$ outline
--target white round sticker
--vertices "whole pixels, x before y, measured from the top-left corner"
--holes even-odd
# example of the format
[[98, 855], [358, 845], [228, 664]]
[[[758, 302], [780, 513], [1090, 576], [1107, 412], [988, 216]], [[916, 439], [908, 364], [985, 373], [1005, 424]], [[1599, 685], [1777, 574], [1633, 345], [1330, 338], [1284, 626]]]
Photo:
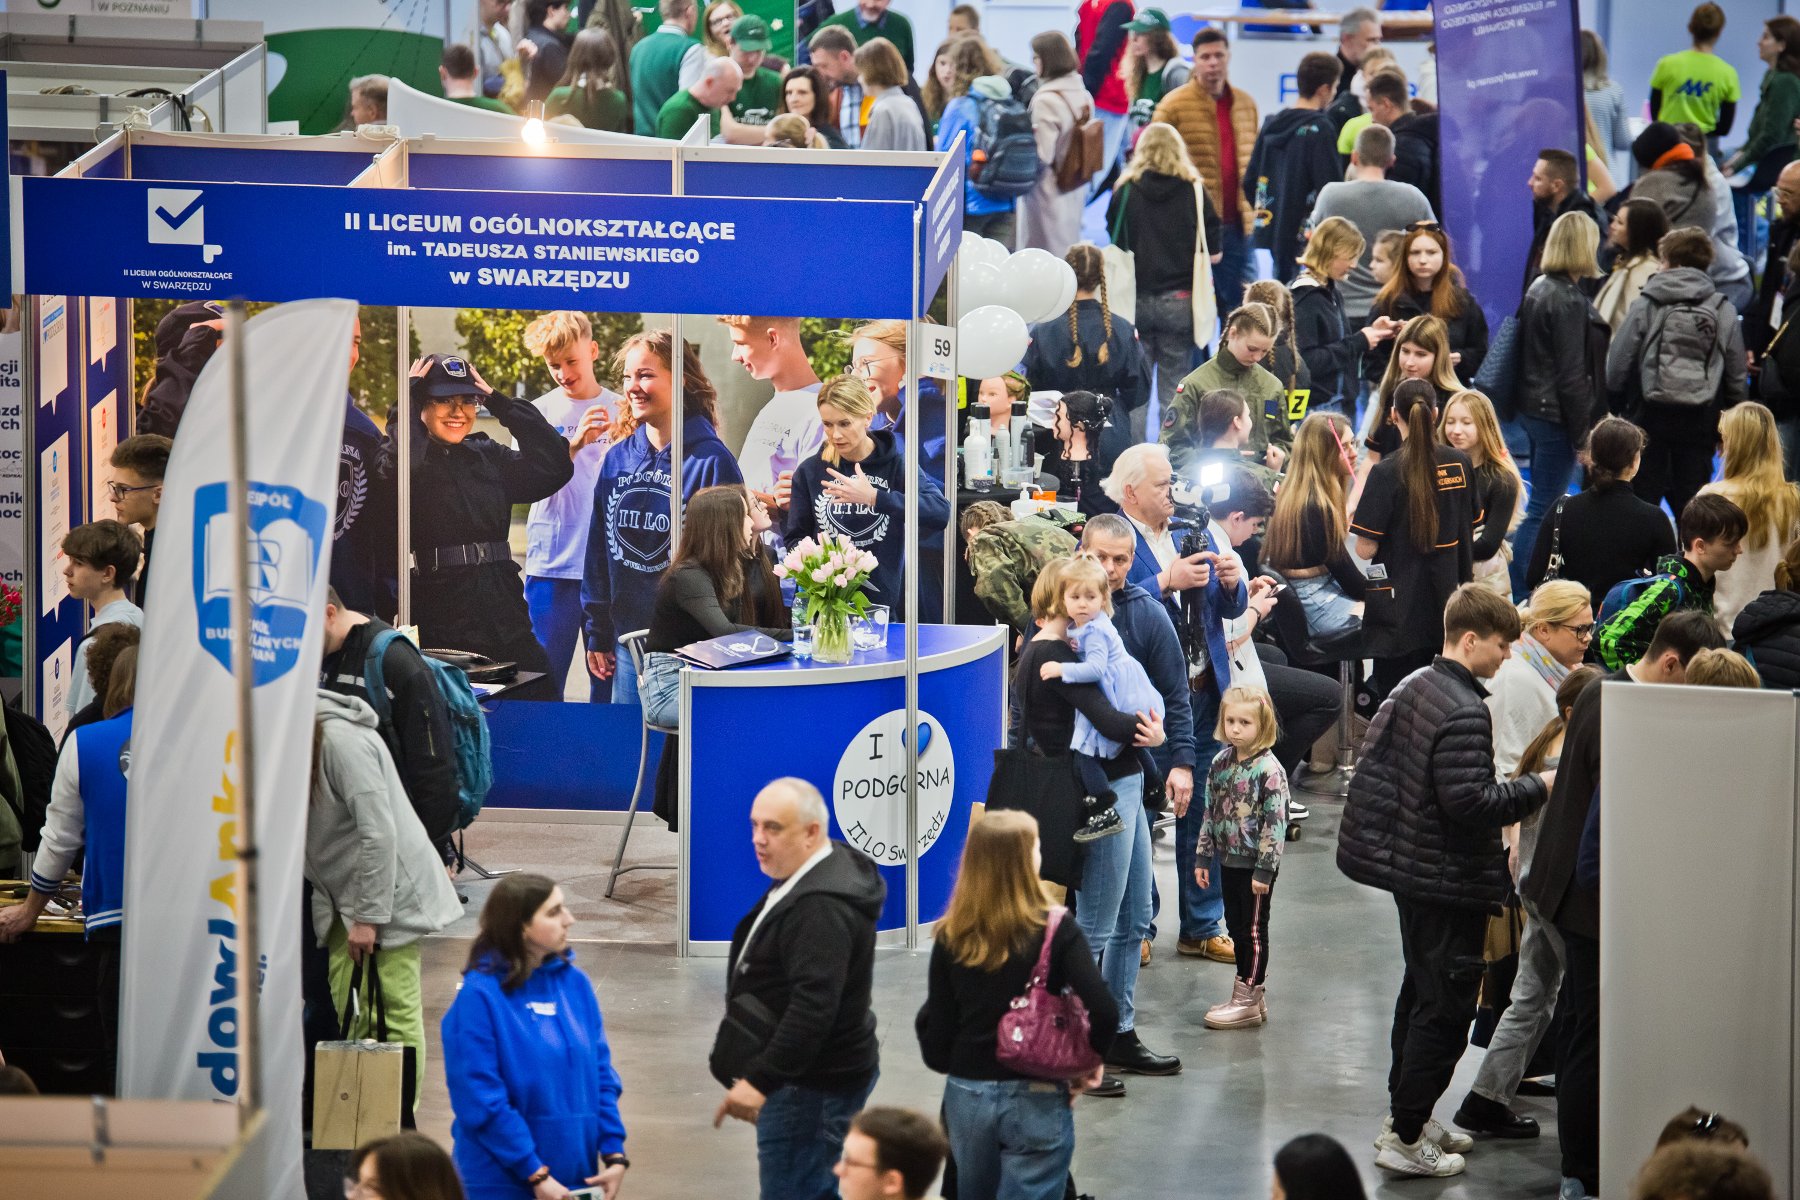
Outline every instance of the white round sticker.
[[[905, 774], [906, 770], [905, 709], [896, 709], [875, 718], [853, 737], [840, 759], [836, 774], [833, 801], [836, 819], [846, 841], [884, 866], [906, 864]], [[951, 743], [940, 722], [928, 713], [919, 711], [917, 837], [921, 857], [932, 848], [948, 822], [954, 790], [954, 764]]]

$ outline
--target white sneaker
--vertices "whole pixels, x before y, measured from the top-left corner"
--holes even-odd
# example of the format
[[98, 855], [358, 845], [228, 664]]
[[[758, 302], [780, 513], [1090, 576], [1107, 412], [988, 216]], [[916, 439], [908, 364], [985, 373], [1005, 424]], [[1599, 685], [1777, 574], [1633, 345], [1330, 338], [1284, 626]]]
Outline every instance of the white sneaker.
[[1409, 1145], [1400, 1141], [1396, 1135], [1390, 1131], [1383, 1134], [1377, 1141], [1378, 1152], [1374, 1161], [1378, 1167], [1405, 1175], [1442, 1178], [1461, 1174], [1465, 1169], [1465, 1160], [1461, 1155], [1443, 1150], [1422, 1133], [1418, 1142]]
[[[1425, 1124], [1422, 1137], [1438, 1145], [1441, 1149], [1458, 1154], [1466, 1153], [1474, 1148], [1474, 1139], [1467, 1135], [1447, 1128], [1434, 1118], [1430, 1118]], [[1393, 1120], [1391, 1114], [1383, 1118], [1382, 1132], [1384, 1136], [1393, 1133]], [[1382, 1146], [1381, 1137], [1375, 1143], [1377, 1150]]]

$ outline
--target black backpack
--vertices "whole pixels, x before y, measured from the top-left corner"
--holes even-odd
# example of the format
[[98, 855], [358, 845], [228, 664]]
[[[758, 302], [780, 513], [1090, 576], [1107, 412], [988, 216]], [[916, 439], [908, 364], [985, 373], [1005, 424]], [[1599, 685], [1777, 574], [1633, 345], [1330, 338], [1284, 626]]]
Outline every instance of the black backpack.
[[30, 715], [7, 704], [3, 707], [5, 737], [17, 768], [23, 795], [23, 811], [21, 818], [23, 849], [34, 852], [40, 848], [42, 831], [46, 821], [58, 759], [58, 747], [47, 727]]
[[977, 119], [970, 169], [970, 181], [980, 193], [995, 199], [1015, 198], [1027, 194], [1036, 186], [1044, 167], [1039, 155], [1029, 108], [1015, 100], [972, 96], [977, 105]]

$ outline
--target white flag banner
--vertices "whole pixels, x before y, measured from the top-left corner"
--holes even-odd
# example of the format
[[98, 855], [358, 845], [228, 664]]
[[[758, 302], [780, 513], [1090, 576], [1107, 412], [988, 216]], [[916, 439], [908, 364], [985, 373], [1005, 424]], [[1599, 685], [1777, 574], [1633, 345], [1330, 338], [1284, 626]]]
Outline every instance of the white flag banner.
[[299, 1110], [302, 1084], [299, 943], [302, 866], [319, 659], [337, 478], [342, 408], [356, 304], [343, 300], [315, 300], [277, 306], [245, 324], [250, 543], [237, 545], [229, 502], [231, 447], [229, 342], [196, 381], [166, 473], [134, 713], [127, 835], [119, 1093], [128, 1098], [236, 1100], [240, 1084], [237, 991], [240, 971], [234, 843], [242, 751], [238, 740], [231, 612], [236, 553], [250, 553], [259, 898], [261, 1093], [271, 1132], [264, 1198], [303, 1198]]

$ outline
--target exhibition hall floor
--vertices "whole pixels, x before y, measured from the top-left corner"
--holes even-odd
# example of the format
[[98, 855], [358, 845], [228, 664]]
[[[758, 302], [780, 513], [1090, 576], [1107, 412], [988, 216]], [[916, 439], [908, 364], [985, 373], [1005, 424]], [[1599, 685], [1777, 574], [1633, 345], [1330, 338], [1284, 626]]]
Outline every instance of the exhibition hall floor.
[[[1519, 1107], [1545, 1124], [1545, 1136], [1535, 1142], [1478, 1142], [1464, 1177], [1445, 1181], [1378, 1179], [1371, 1146], [1385, 1111], [1388, 1035], [1400, 968], [1395, 910], [1389, 897], [1348, 882], [1333, 863], [1340, 802], [1308, 795], [1314, 814], [1301, 841], [1289, 843], [1273, 906], [1269, 1025], [1254, 1031], [1211, 1032], [1202, 1026], [1204, 1010], [1230, 993], [1231, 967], [1176, 956], [1173, 921], [1165, 921], [1138, 990], [1139, 1030], [1153, 1050], [1180, 1054], [1186, 1069], [1173, 1078], [1128, 1077], [1126, 1098], [1078, 1100], [1075, 1174], [1080, 1190], [1104, 1200], [1189, 1197], [1253, 1200], [1267, 1195], [1272, 1152], [1288, 1137], [1315, 1130], [1333, 1134], [1348, 1146], [1374, 1196], [1522, 1199], [1555, 1196], [1558, 1182], [1553, 1100], [1525, 1099]], [[596, 984], [616, 1065], [624, 1081], [623, 1111], [633, 1165], [624, 1196], [654, 1198], [755, 1195], [754, 1131], [742, 1123], [710, 1128], [721, 1093], [704, 1066], [722, 1003], [723, 959], [677, 959], [672, 944], [675, 898], [673, 872], [637, 872], [623, 877], [611, 902], [603, 894], [619, 826], [517, 824], [490, 810], [469, 833], [468, 850], [488, 867], [536, 869], [559, 879], [576, 915], [577, 961]], [[936, 1111], [943, 1080], [921, 1065], [911, 1025], [925, 988], [928, 951], [878, 954], [874, 993], [884, 1059], [874, 1101]], [[436, 1029], [454, 990], [486, 884], [469, 883], [470, 916], [425, 947], [425, 992], [431, 1040], [428, 1081], [419, 1112], [420, 1127], [449, 1144], [450, 1114]], [[634, 832], [628, 862], [674, 862], [675, 837], [659, 829]], [[1479, 1066], [1480, 1050], [1469, 1052], [1437, 1113], [1447, 1123]], [[1167, 841], [1158, 844], [1157, 877], [1164, 898], [1175, 894], [1173, 854]]]

